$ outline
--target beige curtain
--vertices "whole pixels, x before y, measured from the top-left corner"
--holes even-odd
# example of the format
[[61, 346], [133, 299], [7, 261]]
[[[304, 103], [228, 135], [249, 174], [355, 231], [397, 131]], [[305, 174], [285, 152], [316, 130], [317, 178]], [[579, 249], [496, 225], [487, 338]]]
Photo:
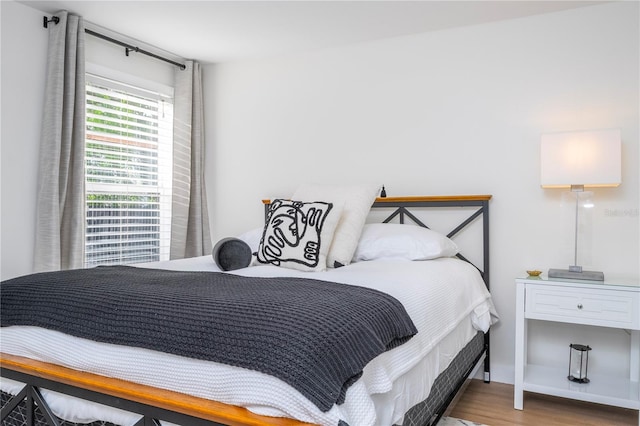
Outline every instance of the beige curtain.
[[81, 17], [60, 12], [56, 14], [60, 19], [57, 25], [50, 24], [48, 29], [49, 35], [46, 84], [39, 159], [36, 233], [34, 267], [35, 271], [47, 271], [82, 267], [84, 260], [84, 156], [85, 122], [85, 72], [84, 23]]
[[204, 173], [204, 124], [201, 68], [199, 63], [192, 61], [186, 61], [186, 70], [176, 69], [174, 100], [174, 157], [171, 244], [170, 258], [175, 259], [199, 256], [211, 253], [212, 247], [208, 217]]

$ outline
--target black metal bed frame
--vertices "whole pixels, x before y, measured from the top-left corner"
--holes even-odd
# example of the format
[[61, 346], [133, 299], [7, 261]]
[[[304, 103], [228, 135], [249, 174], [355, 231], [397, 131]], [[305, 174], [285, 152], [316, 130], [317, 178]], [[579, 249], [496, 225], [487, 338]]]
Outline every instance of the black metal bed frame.
[[[49, 426], [59, 426], [60, 422], [51, 411], [41, 394], [40, 387], [49, 390], [114, 407], [142, 415], [142, 418], [133, 426], [160, 426], [159, 419], [187, 426], [212, 426], [224, 424], [107, 394], [97, 392], [80, 387], [17, 371], [3, 366], [0, 370], [0, 375], [26, 384], [22, 390], [5, 404], [0, 411], [0, 420], [4, 426], [7, 418], [18, 405], [26, 401], [27, 419], [27, 426], [35, 425], [36, 409], [37, 407]], [[438, 197], [406, 197], [378, 198], [371, 208], [394, 208], [393, 212], [382, 222], [389, 223], [397, 217], [400, 223], [405, 223], [406, 217], [420, 226], [428, 228], [428, 226], [416, 217], [409, 209], [428, 207], [478, 207], [476, 211], [446, 235], [453, 237], [481, 216], [482, 220], [483, 262], [482, 268], [473, 265], [479, 270], [488, 289], [489, 289], [489, 200], [491, 196]], [[434, 417], [429, 420], [428, 425], [436, 424], [464, 384], [468, 376], [484, 355], [484, 382], [490, 382], [489, 331], [484, 335], [484, 351], [478, 355], [472, 366], [456, 384], [455, 389], [447, 398]], [[269, 206], [269, 200], [263, 200], [266, 216]], [[461, 254], [457, 254], [459, 258], [473, 264]]]
[[52, 412], [42, 395], [40, 389], [46, 389], [85, 400], [95, 402], [142, 415], [141, 419], [133, 426], [160, 426], [159, 419], [177, 424], [192, 426], [224, 426], [224, 424], [188, 415], [114, 396], [93, 391], [84, 388], [62, 383], [52, 380], [8, 369], [3, 367], [0, 372], [3, 376], [26, 384], [23, 389], [3, 406], [0, 414], [0, 418], [4, 425], [5, 420], [21, 402], [26, 400], [26, 426], [35, 426], [36, 412], [37, 407], [48, 426], [60, 426], [60, 421]]

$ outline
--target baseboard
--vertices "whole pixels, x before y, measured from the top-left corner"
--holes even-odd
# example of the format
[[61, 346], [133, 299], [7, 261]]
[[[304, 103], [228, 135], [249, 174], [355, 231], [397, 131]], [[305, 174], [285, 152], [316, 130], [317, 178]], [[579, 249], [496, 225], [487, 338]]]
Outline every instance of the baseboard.
[[[504, 383], [513, 385], [515, 376], [515, 370], [514, 366], [510, 365], [500, 364], [491, 363], [491, 369], [490, 378], [492, 382]], [[484, 372], [481, 368], [474, 377], [474, 379], [484, 380]]]

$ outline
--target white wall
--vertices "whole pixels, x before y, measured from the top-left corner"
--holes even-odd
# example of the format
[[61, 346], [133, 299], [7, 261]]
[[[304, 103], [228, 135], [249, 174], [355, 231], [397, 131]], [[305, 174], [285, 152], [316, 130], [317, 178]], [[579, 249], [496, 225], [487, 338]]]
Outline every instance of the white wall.
[[[5, 279], [32, 272], [35, 237], [35, 224], [38, 157], [44, 97], [43, 96], [45, 78], [48, 35], [42, 24], [43, 12], [15, 2], [0, 0], [2, 49], [1, 73], [2, 105], [1, 152], [1, 243], [0, 278]], [[86, 36], [86, 62], [100, 66], [110, 66], [123, 73], [167, 85], [173, 85], [175, 66], [133, 52], [127, 58], [123, 48], [94, 37]], [[121, 40], [154, 51], [151, 47], [117, 36]], [[96, 31], [110, 35], [106, 30], [92, 27]], [[165, 56], [166, 52], [158, 52]]]
[[33, 264], [35, 214], [39, 143], [42, 115], [47, 45], [47, 32], [42, 26], [42, 13], [11, 1], [0, 1], [1, 23], [1, 125], [1, 196], [0, 227], [1, 251], [0, 274], [3, 279], [31, 272]]
[[[389, 195], [491, 194], [492, 292], [502, 320], [492, 333], [493, 380], [513, 382], [515, 296], [513, 280], [530, 268], [565, 267], [572, 263], [572, 251], [560, 248], [569, 230], [562, 224], [561, 190], [541, 190], [539, 183], [539, 139], [542, 132], [617, 127], [623, 131], [623, 183], [619, 188], [597, 190], [593, 222], [592, 262], [582, 265], [605, 273], [639, 278], [639, 55], [638, 2], [620, 2], [509, 21], [398, 38], [266, 60], [206, 67], [207, 175], [214, 240], [259, 226], [263, 217], [259, 199], [290, 195], [302, 182], [384, 182]], [[628, 374], [628, 336], [622, 331], [599, 330], [594, 337], [581, 327], [553, 327], [537, 324], [530, 330], [539, 347], [533, 348], [532, 359], [564, 365], [568, 360], [567, 344], [575, 340], [591, 344], [590, 367], [617, 374]]]

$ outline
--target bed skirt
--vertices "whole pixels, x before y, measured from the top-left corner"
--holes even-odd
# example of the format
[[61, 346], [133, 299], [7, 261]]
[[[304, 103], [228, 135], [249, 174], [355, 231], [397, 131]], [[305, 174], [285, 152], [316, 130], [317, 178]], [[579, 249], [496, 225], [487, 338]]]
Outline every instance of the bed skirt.
[[[467, 378], [468, 375], [480, 359], [484, 351], [484, 335], [481, 331], [458, 353], [450, 365], [438, 377], [435, 381], [431, 392], [428, 398], [410, 409], [405, 416], [402, 426], [425, 426], [435, 424], [444, 412], [458, 390]], [[2, 426], [27, 426], [27, 419], [26, 400], [17, 405], [14, 409], [2, 423]], [[118, 426], [108, 422], [98, 421], [88, 424], [80, 424], [66, 421], [59, 419], [60, 426]], [[34, 426], [47, 426], [46, 418], [41, 414], [40, 407], [36, 407], [34, 415]], [[1, 402], [2, 408], [11, 399], [12, 395], [1, 392]]]
[[459, 352], [451, 363], [435, 380], [431, 391], [428, 398], [412, 407], [405, 415], [402, 426], [426, 426], [436, 424], [468, 377], [484, 353], [485, 340], [483, 332], [478, 332], [476, 336]]

